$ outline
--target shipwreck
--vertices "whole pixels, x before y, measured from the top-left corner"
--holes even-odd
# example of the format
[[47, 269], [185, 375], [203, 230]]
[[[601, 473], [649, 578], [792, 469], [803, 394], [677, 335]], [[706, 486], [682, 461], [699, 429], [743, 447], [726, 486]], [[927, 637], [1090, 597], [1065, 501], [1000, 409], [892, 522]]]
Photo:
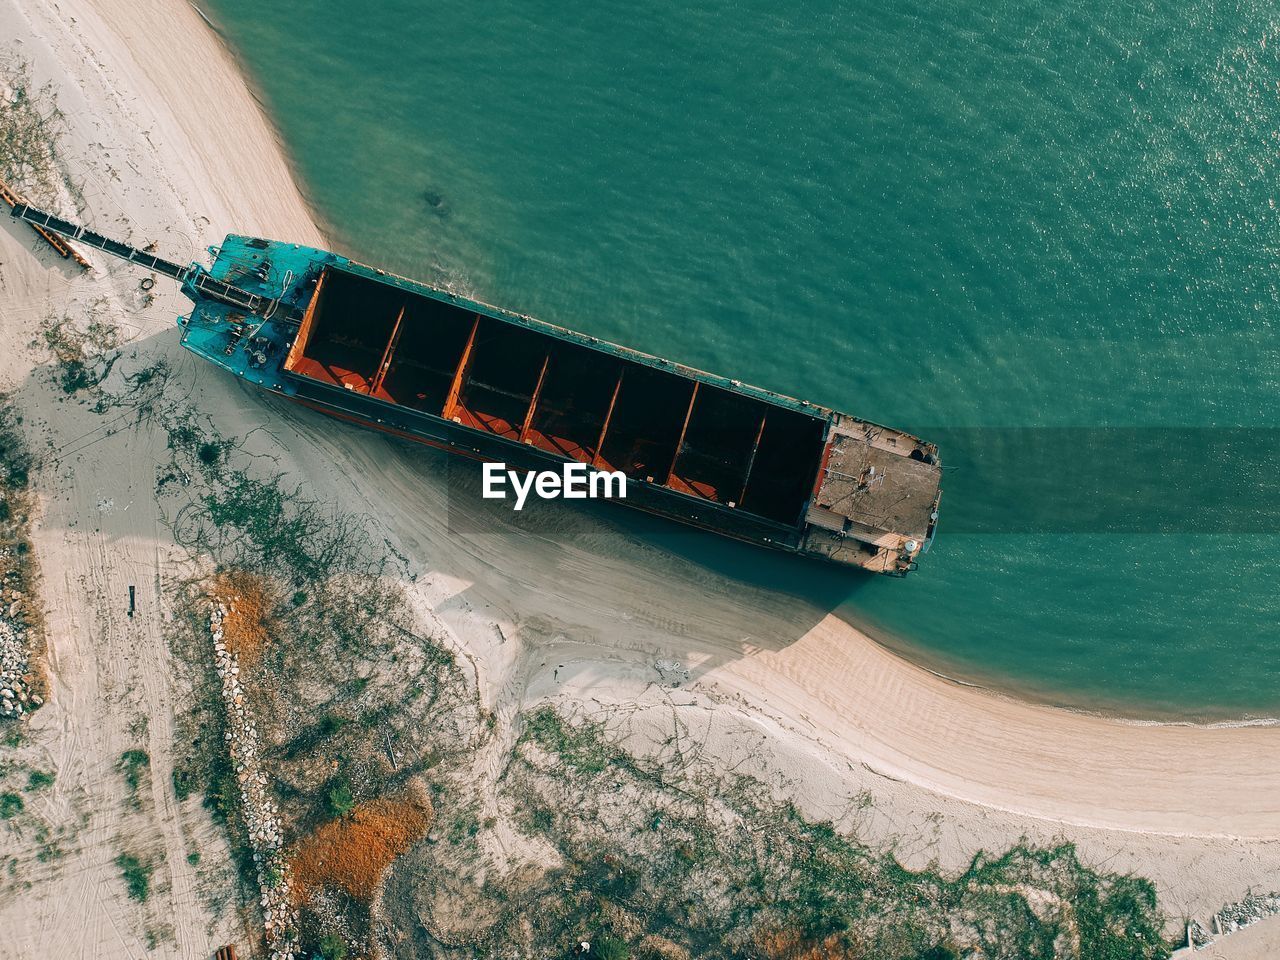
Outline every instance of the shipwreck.
[[108, 253], [178, 282], [194, 308], [179, 320], [183, 347], [248, 383], [343, 420], [481, 460], [540, 470], [569, 460], [628, 477], [626, 505], [744, 541], [885, 574], [905, 576], [929, 548], [937, 529], [941, 473], [937, 447], [908, 433], [629, 349], [385, 272], [325, 250], [233, 234], [211, 252], [212, 266], [175, 264], [7, 196], [14, 216], [32, 225], [61, 255], [81, 257], [57, 237]]

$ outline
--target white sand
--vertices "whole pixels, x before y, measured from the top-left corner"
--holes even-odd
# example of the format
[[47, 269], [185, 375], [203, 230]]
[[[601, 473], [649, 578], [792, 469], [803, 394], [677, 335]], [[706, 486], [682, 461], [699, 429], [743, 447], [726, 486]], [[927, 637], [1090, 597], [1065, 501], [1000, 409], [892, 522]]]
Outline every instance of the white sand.
[[[499, 505], [455, 494], [452, 532], [443, 456], [408, 449], [247, 390], [178, 350], [173, 319], [186, 302], [171, 288], [142, 310], [134, 271], [94, 255], [97, 272], [76, 276], [34, 245], [26, 228], [5, 221], [0, 230], [0, 386], [16, 389], [35, 436], [63, 459], [39, 473], [45, 511], [36, 535], [51, 629], [52, 700], [34, 720], [31, 755], [59, 772], [55, 789], [32, 805], [43, 818], [76, 829], [67, 857], [50, 866], [23, 861], [34, 887], [0, 901], [0, 956], [143, 956], [145, 930], [170, 924], [174, 935], [151, 956], [203, 957], [237, 932], [228, 917], [216, 922], [197, 892], [219, 887], [219, 877], [201, 879], [226, 853], [196, 799], [178, 810], [170, 785], [173, 701], [159, 584], [175, 569], [172, 539], [154, 503], [155, 467], [165, 459], [165, 438], [146, 424], [105, 435], [105, 417], [63, 399], [34, 372], [48, 357], [29, 343], [43, 317], [103, 297], [132, 339], [134, 368], [165, 356], [197, 405], [228, 436], [265, 424], [249, 445], [351, 512], [369, 514], [375, 534], [405, 556], [415, 592], [474, 662], [484, 696], [506, 725], [528, 704], [550, 696], [627, 722], [637, 745], [654, 742], [679, 719], [704, 740], [703, 755], [767, 777], [814, 813], [854, 824], [870, 839], [895, 839], [908, 862], [959, 865], [978, 847], [1003, 847], [1021, 837], [1075, 839], [1089, 860], [1156, 878], [1167, 911], [1202, 915], [1222, 903], [1280, 883], [1280, 728], [1138, 725], [1036, 706], [947, 682], [891, 654], [827, 612], [781, 593], [737, 583], [632, 537], [599, 513], [553, 507], [516, 526]], [[0, 0], [0, 53], [30, 59], [39, 80], [53, 80], [69, 125], [62, 148], [71, 178], [82, 185], [96, 229], [134, 241], [158, 240], [160, 255], [189, 259], [231, 230], [322, 243], [268, 125], [225, 51], [192, 9], [178, 0], [96, 0], [70, 5], [48, 0]], [[162, 860], [155, 893], [144, 908], [127, 901], [113, 857], [133, 846]], [[149, 750], [155, 769], [141, 811], [128, 811], [114, 760], [133, 745]], [[678, 661], [693, 674], [687, 689], [664, 688], [655, 662]], [[138, 586], [139, 616], [124, 617], [128, 584]], [[867, 789], [872, 807], [853, 814], [849, 799]], [[0, 854], [23, 845], [0, 831]], [[204, 859], [193, 869], [185, 855], [198, 847]]]

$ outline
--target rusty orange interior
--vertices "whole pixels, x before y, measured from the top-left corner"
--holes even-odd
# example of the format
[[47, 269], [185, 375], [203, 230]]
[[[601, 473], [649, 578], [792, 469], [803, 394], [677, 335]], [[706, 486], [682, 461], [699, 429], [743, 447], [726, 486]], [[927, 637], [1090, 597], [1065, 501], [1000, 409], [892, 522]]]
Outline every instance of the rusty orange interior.
[[329, 267], [324, 270], [284, 367], [291, 373], [433, 415], [603, 469], [614, 470], [701, 499], [734, 507], [787, 524], [795, 522], [806, 501], [824, 442], [824, 420], [654, 367], [632, 358], [572, 342], [345, 270]]

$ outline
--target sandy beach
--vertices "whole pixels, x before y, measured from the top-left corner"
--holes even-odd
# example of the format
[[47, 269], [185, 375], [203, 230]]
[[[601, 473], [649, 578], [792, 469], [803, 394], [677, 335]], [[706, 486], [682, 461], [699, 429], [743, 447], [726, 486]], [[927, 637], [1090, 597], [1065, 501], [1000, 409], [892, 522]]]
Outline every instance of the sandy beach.
[[[25, 226], [4, 219], [0, 234], [0, 388], [14, 391], [42, 465], [36, 480], [43, 508], [35, 534], [49, 627], [51, 699], [31, 723], [30, 754], [58, 771], [55, 789], [38, 801], [40, 816], [74, 828], [68, 855], [53, 866], [24, 861], [30, 886], [0, 900], [0, 957], [111, 956], [203, 957], [237, 933], [241, 919], [202, 894], [229, 870], [219, 832], [197, 801], [178, 805], [170, 783], [175, 688], [171, 684], [163, 586], [182, 558], [154, 502], [155, 473], [166, 448], [162, 431], [97, 414], [62, 397], [41, 372], [49, 357], [34, 341], [44, 318], [103, 302], [126, 333], [129, 363], [164, 357], [195, 408], [277, 471], [306, 482], [313, 496], [367, 518], [372, 533], [402, 557], [411, 592], [473, 664], [483, 699], [507, 728], [531, 705], [549, 698], [619, 725], [642, 750], [680, 722], [712, 760], [758, 773], [812, 815], [848, 822], [850, 798], [867, 790], [875, 802], [857, 820], [865, 840], [894, 843], [905, 863], [962, 866], [977, 849], [1062, 837], [1076, 842], [1085, 860], [1153, 878], [1169, 915], [1200, 918], [1247, 893], [1274, 889], [1280, 855], [1280, 727], [1135, 723], [1035, 705], [948, 681], [895, 655], [817, 603], [726, 576], [638, 538], [602, 513], [553, 507], [521, 523], [447, 479], [447, 461], [250, 391], [180, 351], [173, 321], [186, 302], [163, 281], [149, 306], [139, 294], [137, 272], [95, 254], [90, 274], [69, 270], [38, 246]], [[80, 185], [92, 227], [179, 260], [195, 259], [230, 231], [325, 245], [272, 129], [225, 47], [193, 8], [180, 0], [94, 0], [73, 7], [46, 0], [0, 0], [0, 56], [28, 61], [37, 84], [53, 83], [67, 126], [59, 148], [68, 181]], [[113, 860], [124, 839], [137, 837], [164, 860], [156, 896], [143, 907], [128, 901]], [[153, 759], [146, 803], [131, 809], [111, 765], [121, 752], [141, 742]], [[164, 923], [174, 930], [148, 954], [147, 930]], [[127, 586], [138, 587], [138, 615], [124, 616]], [[0, 852], [22, 842], [0, 836]]]

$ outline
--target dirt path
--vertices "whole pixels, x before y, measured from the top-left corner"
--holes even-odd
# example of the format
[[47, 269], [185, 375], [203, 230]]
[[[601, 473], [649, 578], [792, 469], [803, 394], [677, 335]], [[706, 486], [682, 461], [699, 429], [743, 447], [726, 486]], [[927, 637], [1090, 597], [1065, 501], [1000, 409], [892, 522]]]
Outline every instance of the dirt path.
[[[26, 229], [6, 220], [0, 231], [0, 382], [14, 389], [41, 467], [36, 480], [44, 510], [33, 540], [43, 568], [52, 697], [34, 719], [19, 754], [22, 762], [56, 773], [55, 785], [30, 800], [21, 829], [0, 837], [0, 850], [17, 859], [33, 887], [7, 890], [0, 903], [7, 930], [0, 957], [206, 957], [221, 943], [242, 938], [232, 911], [209, 907], [232, 894], [225, 844], [195, 798], [179, 806], [171, 786], [174, 700], [161, 582], [177, 570], [154, 496], [157, 464], [165, 459], [165, 435], [149, 423], [134, 425], [128, 409], [97, 414], [47, 381], [48, 354], [30, 345], [50, 314], [84, 312], [93, 302], [126, 336], [124, 368], [137, 370], [166, 357], [195, 394], [206, 373], [177, 352], [172, 322], [181, 306], [175, 290], [163, 291], [146, 310], [130, 272], [100, 270], [84, 277], [65, 269], [32, 243]], [[68, 123], [62, 150], [69, 179], [80, 186], [97, 225], [127, 237], [156, 239], [169, 255], [192, 256], [205, 244], [211, 218], [227, 223], [233, 193], [243, 221], [254, 202], [302, 236], [316, 236], [258, 111], [215, 39], [186, 4], [111, 4], [111, 27], [82, 5], [2, 2], [0, 11], [0, 53], [29, 62], [37, 85], [51, 80]], [[193, 131], [169, 105], [184, 97], [190, 106], [216, 93], [237, 115], [246, 148], [229, 162], [221, 143], [206, 139], [208, 119]], [[152, 866], [150, 894], [144, 904], [128, 899], [117, 857], [126, 852]], [[150, 760], [136, 793], [128, 788], [118, 764], [124, 750], [145, 750]], [[61, 855], [41, 863], [32, 836], [41, 827], [60, 836]], [[137, 613], [127, 616], [129, 584], [137, 589]], [[151, 83], [155, 75], [168, 81], [164, 98]]]

